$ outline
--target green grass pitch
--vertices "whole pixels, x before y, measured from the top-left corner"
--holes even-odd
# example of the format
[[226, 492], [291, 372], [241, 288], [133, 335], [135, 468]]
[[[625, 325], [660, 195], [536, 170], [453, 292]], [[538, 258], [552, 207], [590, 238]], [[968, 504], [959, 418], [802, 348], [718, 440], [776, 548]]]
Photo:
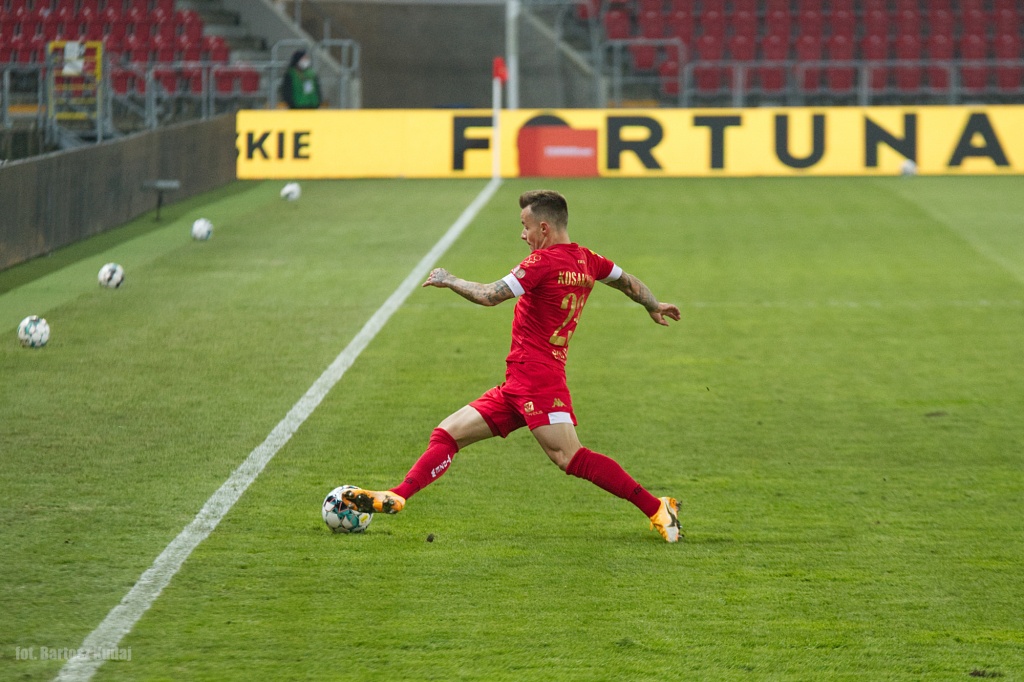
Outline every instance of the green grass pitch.
[[[120, 644], [132, 660], [105, 662], [95, 680], [392, 679], [419, 680], [955, 680], [979, 677], [1024, 678], [1024, 179], [916, 178], [507, 181], [440, 263], [462, 277], [493, 282], [524, 257], [516, 198], [525, 189], [549, 185], [568, 195], [572, 238], [611, 258], [683, 309], [683, 321], [663, 329], [620, 293], [602, 286], [591, 298], [573, 341], [568, 370], [584, 445], [614, 457], [655, 494], [679, 497], [686, 540], [667, 546], [632, 506], [556, 469], [526, 432], [477, 444], [457, 455], [450, 471], [394, 517], [378, 516], [363, 536], [333, 536], [319, 519], [319, 502], [337, 484], [388, 487], [400, 481], [440, 419], [501, 380], [513, 305], [479, 308], [444, 290], [418, 288]], [[306, 181], [298, 203], [279, 199], [280, 182], [243, 183], [165, 208], [160, 224], [150, 215], [116, 231], [0, 274], [0, 680], [52, 680], [64, 663], [39, 654], [79, 646], [244, 458], [260, 443], [485, 185], [482, 181]], [[53, 336], [44, 350], [21, 349], [15, 337], [17, 321], [33, 312], [49, 319]], [[126, 284], [116, 292], [96, 286], [96, 271], [108, 260], [126, 267]], [[188, 226], [201, 215], [214, 221], [213, 240], [193, 243]]]

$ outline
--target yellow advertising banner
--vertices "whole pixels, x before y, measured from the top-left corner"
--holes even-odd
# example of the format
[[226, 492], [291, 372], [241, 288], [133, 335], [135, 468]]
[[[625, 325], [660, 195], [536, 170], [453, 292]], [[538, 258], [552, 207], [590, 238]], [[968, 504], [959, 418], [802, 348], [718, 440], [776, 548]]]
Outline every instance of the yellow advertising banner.
[[[731, 109], [543, 110], [502, 110], [499, 121], [500, 171], [503, 177], [702, 177], [725, 176], [894, 175], [911, 165], [920, 174], [1024, 174], [1024, 106], [1001, 106], [835, 107]], [[256, 110], [237, 113], [238, 178], [247, 179], [380, 178], [479, 178], [492, 176], [494, 130], [491, 110]]]

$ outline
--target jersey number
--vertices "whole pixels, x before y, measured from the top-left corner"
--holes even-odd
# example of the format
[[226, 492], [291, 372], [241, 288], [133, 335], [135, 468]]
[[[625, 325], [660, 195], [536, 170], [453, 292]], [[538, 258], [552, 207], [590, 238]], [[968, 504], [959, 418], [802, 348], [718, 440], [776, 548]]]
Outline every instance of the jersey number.
[[578, 318], [587, 299], [587, 295], [577, 295], [569, 292], [562, 300], [560, 308], [568, 311], [564, 320], [549, 339], [550, 344], [557, 347], [565, 347], [573, 334], [573, 330], [566, 331], [563, 337], [562, 333], [569, 325], [578, 321]]

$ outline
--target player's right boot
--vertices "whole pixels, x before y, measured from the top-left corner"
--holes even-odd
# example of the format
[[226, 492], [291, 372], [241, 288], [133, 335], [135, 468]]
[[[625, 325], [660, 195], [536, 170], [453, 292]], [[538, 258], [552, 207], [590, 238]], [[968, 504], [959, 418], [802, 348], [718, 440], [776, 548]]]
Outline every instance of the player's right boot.
[[344, 500], [360, 512], [365, 513], [379, 513], [396, 514], [404, 508], [405, 499], [389, 491], [372, 491], [359, 488], [351, 488], [343, 492], [342, 496]]
[[678, 517], [679, 515], [679, 508], [678, 501], [670, 497], [662, 497], [660, 500], [661, 504], [658, 510], [654, 515], [650, 517], [651, 523], [651, 528], [657, 530], [667, 542], [672, 543], [677, 542], [682, 533]]

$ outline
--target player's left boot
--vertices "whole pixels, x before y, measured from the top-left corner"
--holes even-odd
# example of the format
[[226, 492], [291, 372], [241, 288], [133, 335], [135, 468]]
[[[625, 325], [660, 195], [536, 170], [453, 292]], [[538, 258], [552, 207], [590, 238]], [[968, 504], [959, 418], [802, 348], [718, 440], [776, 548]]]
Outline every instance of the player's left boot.
[[682, 534], [681, 527], [679, 521], [679, 508], [678, 501], [670, 497], [660, 497], [661, 505], [656, 513], [650, 517], [651, 523], [651, 528], [657, 530], [667, 542], [672, 543], [677, 542]]
[[389, 491], [372, 491], [359, 488], [351, 488], [343, 492], [342, 497], [352, 507], [363, 513], [379, 513], [396, 514], [404, 508], [405, 499]]

